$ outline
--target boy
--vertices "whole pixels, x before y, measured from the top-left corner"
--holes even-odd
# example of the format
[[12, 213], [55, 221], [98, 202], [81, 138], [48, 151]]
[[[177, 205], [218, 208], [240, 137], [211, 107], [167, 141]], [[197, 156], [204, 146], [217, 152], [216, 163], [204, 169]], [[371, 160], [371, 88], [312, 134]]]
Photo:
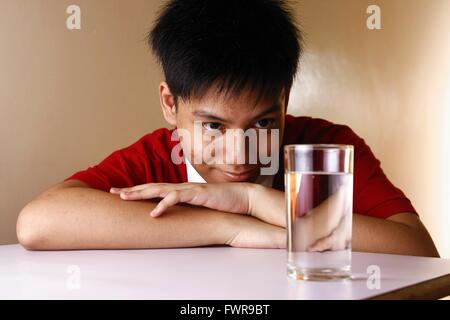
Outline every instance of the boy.
[[[31, 250], [104, 249], [184, 247], [223, 244], [240, 247], [281, 248], [285, 246], [282, 151], [285, 144], [303, 143], [351, 144], [355, 147], [353, 250], [431, 256], [439, 256], [432, 241], [407, 197], [388, 180], [370, 149], [349, 127], [307, 117], [294, 117], [286, 114], [290, 91], [302, 50], [302, 38], [283, 0], [172, 0], [165, 6], [149, 36], [149, 42], [163, 69], [166, 81], [160, 84], [160, 101], [164, 118], [178, 130], [158, 129], [127, 148], [114, 152], [98, 165], [77, 173], [45, 192], [26, 206], [18, 217], [17, 232], [20, 243]], [[262, 151], [270, 155], [270, 161], [251, 161], [252, 156]], [[224, 136], [234, 129], [238, 144], [233, 146]], [[328, 250], [325, 239], [318, 239], [315, 247], [319, 251]], [[165, 198], [160, 204], [150, 201], [123, 201], [128, 200], [149, 200], [155, 198]], [[277, 171], [262, 175], [264, 169], [270, 169], [274, 163]], [[252, 137], [257, 145], [252, 147], [245, 142]], [[331, 226], [328, 237], [332, 236], [337, 226]]]

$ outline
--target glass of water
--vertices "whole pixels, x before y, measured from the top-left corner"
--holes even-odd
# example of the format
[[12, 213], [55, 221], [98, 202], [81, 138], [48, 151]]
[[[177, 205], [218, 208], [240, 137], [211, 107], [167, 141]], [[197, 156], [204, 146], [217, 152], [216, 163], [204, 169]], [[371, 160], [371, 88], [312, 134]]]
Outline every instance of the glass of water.
[[287, 268], [289, 277], [300, 280], [327, 280], [348, 279], [351, 275], [351, 251], [353, 192], [353, 168], [354, 148], [350, 145], [313, 144], [311, 145], [286, 145], [284, 149], [285, 169], [285, 188], [287, 215], [287, 247], [288, 259]]

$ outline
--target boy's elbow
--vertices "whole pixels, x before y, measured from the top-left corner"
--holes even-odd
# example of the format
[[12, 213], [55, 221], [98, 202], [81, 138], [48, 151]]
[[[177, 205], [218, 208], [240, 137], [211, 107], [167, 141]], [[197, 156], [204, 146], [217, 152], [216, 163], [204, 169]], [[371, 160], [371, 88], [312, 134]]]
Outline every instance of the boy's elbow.
[[439, 253], [432, 239], [427, 232], [422, 231], [415, 234], [413, 238], [409, 243], [410, 249], [409, 248], [410, 253], [407, 253], [410, 255], [426, 257], [440, 258]]
[[440, 257], [439, 253], [431, 239], [427, 241], [427, 242], [422, 249], [419, 255], [420, 256], [431, 257], [436, 258], [440, 258]]
[[431, 257], [436, 258], [440, 258], [439, 252], [438, 251], [435, 245], [433, 240], [428, 232], [425, 227], [421, 227], [416, 235], [416, 239], [417, 243], [416, 243], [418, 251], [419, 251], [417, 255], [420, 256]]
[[38, 250], [45, 250], [44, 243], [47, 236], [45, 229], [49, 230], [44, 226], [45, 218], [41, 210], [38, 205], [31, 203], [22, 209], [20, 213], [17, 221], [16, 230], [17, 237], [19, 242], [25, 249], [33, 251]]

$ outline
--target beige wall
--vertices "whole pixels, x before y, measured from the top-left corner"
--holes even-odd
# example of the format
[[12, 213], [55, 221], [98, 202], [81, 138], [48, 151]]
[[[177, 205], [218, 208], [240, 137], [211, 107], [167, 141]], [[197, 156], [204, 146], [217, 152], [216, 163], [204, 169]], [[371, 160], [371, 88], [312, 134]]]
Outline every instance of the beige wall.
[[[14, 226], [17, 214], [22, 206], [46, 187], [59, 181], [77, 170], [99, 161], [112, 151], [131, 143], [147, 132], [165, 125], [159, 111], [157, 87], [162, 77], [143, 40], [161, 1], [151, 0], [83, 0], [0, 0], [0, 153], [0, 243], [16, 242]], [[450, 191], [446, 182], [450, 177], [450, 171], [443, 165], [450, 162], [450, 21], [444, 14], [450, 11], [450, 0], [397, 0], [375, 1], [353, 0], [304, 0], [292, 2], [307, 34], [307, 49], [299, 78], [293, 90], [290, 113], [316, 116], [349, 125], [365, 139], [379, 158], [386, 173], [410, 197], [436, 241], [442, 255], [450, 258], [450, 239], [446, 231], [450, 229], [449, 206], [445, 200]], [[82, 31], [70, 31], [65, 28], [66, 6], [76, 4], [82, 8]], [[369, 4], [379, 4], [382, 11], [382, 30], [369, 31], [366, 27], [366, 9]]]

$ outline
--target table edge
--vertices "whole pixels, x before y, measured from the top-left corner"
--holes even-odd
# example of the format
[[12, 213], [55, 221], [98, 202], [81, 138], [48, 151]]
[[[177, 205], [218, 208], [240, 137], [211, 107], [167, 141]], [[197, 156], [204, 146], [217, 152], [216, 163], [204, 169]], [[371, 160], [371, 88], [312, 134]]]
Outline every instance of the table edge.
[[450, 273], [445, 275], [434, 278], [427, 280], [408, 286], [374, 296], [367, 299], [369, 300], [434, 300], [442, 298], [450, 295]]

